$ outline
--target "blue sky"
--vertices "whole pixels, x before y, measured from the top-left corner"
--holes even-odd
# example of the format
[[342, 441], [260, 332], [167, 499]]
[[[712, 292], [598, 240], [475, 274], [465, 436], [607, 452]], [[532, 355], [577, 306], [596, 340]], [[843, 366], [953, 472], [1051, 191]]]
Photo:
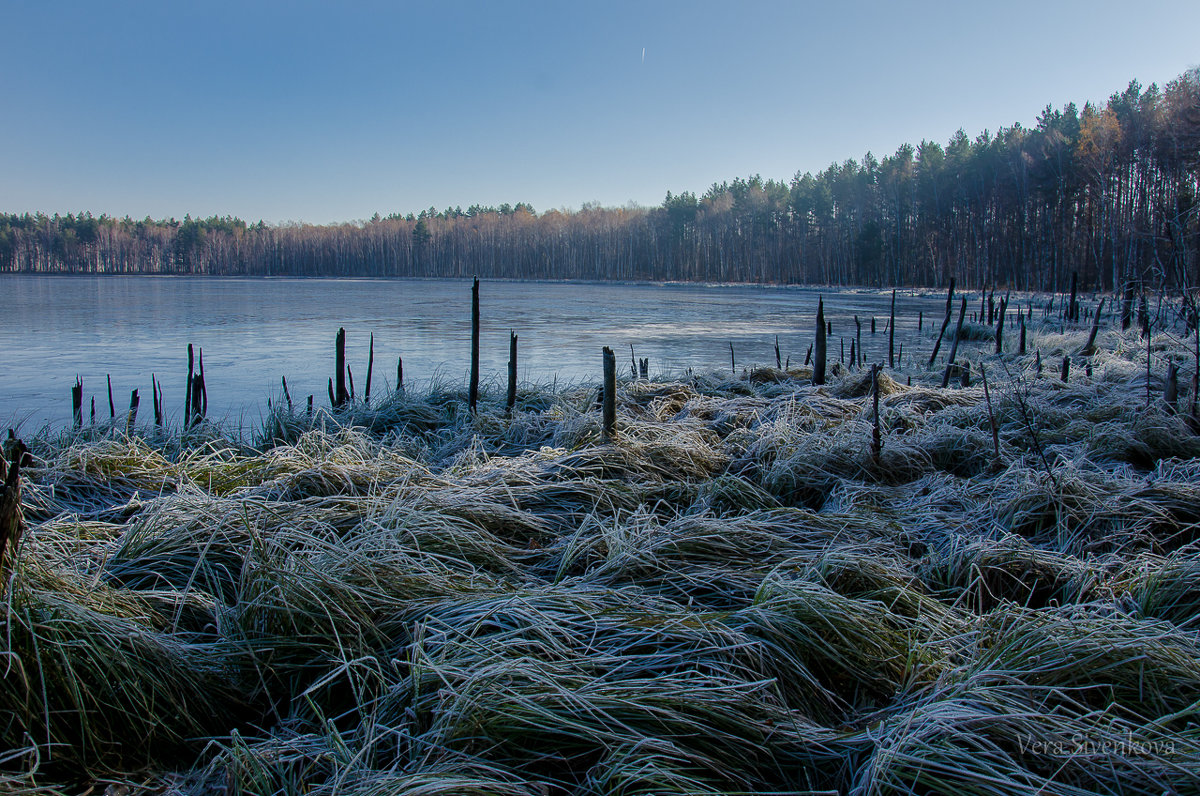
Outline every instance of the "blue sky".
[[1200, 61], [1200, 2], [1163, 0], [1140, 2], [936, 2], [455, 2], [67, 2], [0, 0], [0, 211], [101, 212], [139, 217], [236, 215], [248, 220], [332, 222], [432, 207], [526, 201], [538, 209], [661, 202], [666, 190], [702, 192], [713, 182], [756, 173], [781, 180], [871, 151], [881, 158], [904, 142], [945, 141], [961, 126], [971, 135], [1016, 122], [1031, 124], [1044, 105], [1103, 100], [1132, 80], [1164, 83]]

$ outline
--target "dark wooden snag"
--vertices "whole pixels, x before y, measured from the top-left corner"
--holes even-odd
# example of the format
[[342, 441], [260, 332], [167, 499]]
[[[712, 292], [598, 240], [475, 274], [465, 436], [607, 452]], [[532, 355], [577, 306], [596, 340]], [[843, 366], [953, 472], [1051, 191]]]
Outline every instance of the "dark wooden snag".
[[1083, 348], [1078, 352], [1082, 356], [1090, 356], [1096, 352], [1095, 342], [1098, 334], [1101, 314], [1105, 299], [1101, 298], [1095, 313], [1087, 341]]
[[1025, 314], [1021, 314], [1019, 317], [1019, 334], [1018, 355], [1025, 355], [1027, 344], [1027, 335]]
[[604, 440], [610, 442], [615, 439], [616, 431], [616, 360], [612, 349], [606, 346], [603, 350], [602, 423], [602, 432]]
[[115, 421], [115, 406], [112, 389], [111, 376], [112, 375], [106, 374], [108, 399], [110, 410], [110, 420]]
[[[14, 432], [10, 428], [8, 442], [4, 448], [10, 459], [6, 464], [4, 456], [0, 456], [0, 594], [6, 589], [9, 579], [9, 571], [14, 567], [20, 543], [25, 527], [21, 503], [21, 485], [20, 481], [21, 469], [31, 465], [32, 461], [22, 440], [15, 438]], [[12, 558], [12, 568], [8, 562], [8, 558]]]
[[140, 403], [139, 389], [135, 389], [131, 391], [129, 411], [127, 416], [126, 433], [127, 436], [131, 436], [136, 423], [137, 416]]
[[349, 398], [346, 377], [346, 355], [345, 351], [346, 341], [346, 333], [344, 328], [339, 328], [335, 338], [335, 369], [333, 398], [331, 404], [333, 408], [339, 408], [345, 404]]
[[281, 377], [282, 387], [288, 409], [290, 415], [293, 411], [293, 404], [288, 386], [286, 381], [286, 377]]
[[1003, 347], [1003, 334], [1008, 302], [1007, 296], [1000, 301], [998, 318], [996, 322], [995, 333], [995, 353], [998, 354], [1002, 353]]
[[782, 365], [780, 348], [777, 334], [775, 337], [774, 349], [776, 365], [777, 369], [782, 369], [783, 365]]
[[942, 388], [946, 388], [948, 385], [952, 367], [955, 361], [961, 332], [965, 317], [967, 305], [967, 299], [964, 295], [961, 300], [960, 310], [955, 332], [942, 382]]
[[[856, 328], [856, 337], [857, 347], [852, 346], [852, 351], [857, 351], [859, 357], [862, 357], [862, 349], [861, 338], [862, 326], [856, 314], [854, 317]], [[857, 361], [854, 354], [851, 355], [851, 367], [857, 367]], [[874, 334], [874, 319], [872, 316], [872, 328], [871, 333]]]
[[402, 357], [398, 357], [397, 361], [396, 382], [396, 392], [403, 392], [404, 388], [403, 369]]
[[815, 386], [825, 384], [827, 360], [827, 342], [828, 328], [824, 315], [823, 298], [819, 298], [816, 320], [815, 356], [813, 369], [812, 382]]
[[896, 292], [894, 289], [891, 295], [890, 314], [888, 327], [889, 331], [888, 349], [889, 365], [889, 369], [895, 370], [895, 359], [893, 355], [894, 349], [895, 327], [895, 314]]
[[76, 382], [72, 387], [72, 401], [73, 423], [75, 428], [78, 429], [82, 427], [82, 413], [83, 387], [81, 378], [77, 376]]
[[734, 348], [731, 341], [727, 344], [729, 345], [731, 364], [731, 376], [736, 379], [736, 365], [734, 352]]
[[1069, 381], [1070, 364], [1071, 364], [1069, 356], [1064, 356], [1061, 369], [1061, 380], [1065, 382]]
[[508, 365], [508, 380], [506, 402], [506, 410], [510, 417], [515, 407], [517, 383], [517, 369], [518, 337], [514, 331], [510, 330], [510, 347]]
[[477, 410], [479, 386], [479, 355], [480, 333], [479, 296], [479, 281], [477, 277], [473, 279], [471, 311], [471, 349], [470, 378], [468, 398], [468, 409], [473, 415]]
[[1164, 400], [1168, 413], [1173, 414], [1177, 413], [1178, 387], [1178, 372], [1179, 368], [1178, 363], [1172, 360], [1168, 363], [1168, 367], [1164, 392]]
[[876, 467], [880, 466], [881, 461], [882, 443], [880, 424], [879, 397], [878, 374], [881, 367], [877, 364], [871, 364], [871, 389], [873, 396], [873, 425], [870, 452], [872, 460]]
[[370, 337], [369, 352], [368, 367], [364, 392], [364, 406], [369, 404], [373, 371], [374, 350], [373, 341], [373, 332]]
[[188, 345], [188, 370], [186, 387], [185, 392], [185, 404], [184, 423], [185, 427], [190, 424], [192, 416], [192, 401], [194, 370], [194, 353], [193, 346], [190, 342]]
[[[951, 278], [948, 293], [946, 308], [943, 322], [928, 362], [928, 367], [932, 367], [939, 352], [946, 330], [951, 322], [953, 310], [953, 297], [955, 282], [954, 278]], [[964, 298], [964, 309], [965, 307], [965, 296]]]
[[1070, 298], [1067, 310], [1067, 321], [1078, 322], [1079, 307], [1077, 301], [1078, 272], [1073, 270], [1071, 274], [1070, 291]]

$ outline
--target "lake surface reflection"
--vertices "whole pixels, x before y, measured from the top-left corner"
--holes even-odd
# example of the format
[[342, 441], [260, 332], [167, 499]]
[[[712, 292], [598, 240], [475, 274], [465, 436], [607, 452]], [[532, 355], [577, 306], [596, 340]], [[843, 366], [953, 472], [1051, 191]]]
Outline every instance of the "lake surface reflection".
[[[0, 315], [0, 428], [16, 425], [27, 435], [48, 423], [58, 427], [70, 423], [70, 389], [77, 375], [83, 379], [86, 420], [89, 398], [95, 396], [98, 418], [108, 419], [106, 376], [111, 376], [118, 415], [128, 406], [131, 389], [142, 390], [141, 420], [151, 419], [151, 373], [162, 381], [168, 416], [177, 422], [183, 414], [187, 343], [203, 348], [211, 416], [254, 427], [262, 420], [268, 397], [279, 395], [283, 375], [298, 406], [312, 393], [318, 405], [328, 404], [326, 382], [333, 373], [333, 342], [338, 327], [347, 329], [347, 357], [360, 394], [365, 380], [370, 334], [375, 336], [374, 396], [394, 386], [397, 357], [403, 357], [406, 384], [421, 390], [433, 379], [465, 385], [470, 355], [470, 280], [374, 280], [2, 275], [3, 311]], [[812, 339], [818, 290], [789, 287], [595, 284], [485, 281], [481, 285], [481, 379], [501, 387], [506, 377], [509, 329], [519, 334], [519, 378], [523, 381], [599, 381], [602, 345], [614, 347], [622, 371], [628, 373], [631, 343], [638, 357], [649, 357], [651, 374], [729, 368], [729, 342], [733, 344], [738, 367], [773, 363], [776, 335], [784, 358], [800, 364]], [[830, 360], [839, 356], [839, 337], [854, 338], [853, 314], [859, 314], [869, 359], [886, 359], [889, 293], [824, 291], [827, 317], [834, 323]], [[916, 328], [918, 310], [924, 310], [926, 324], [940, 322], [945, 295], [916, 296], [906, 291], [897, 297], [897, 340], [907, 339]], [[877, 335], [869, 335], [869, 316], [877, 317]]]

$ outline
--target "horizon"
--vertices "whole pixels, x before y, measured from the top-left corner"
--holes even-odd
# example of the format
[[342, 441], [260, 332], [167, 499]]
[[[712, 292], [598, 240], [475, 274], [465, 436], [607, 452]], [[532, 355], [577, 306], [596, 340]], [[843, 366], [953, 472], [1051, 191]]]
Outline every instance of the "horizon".
[[157, 6], [11, 3], [6, 11], [11, 30], [23, 32], [0, 55], [0, 99], [13, 122], [0, 128], [0, 142], [9, 153], [0, 172], [0, 211], [158, 219], [227, 216], [274, 225], [355, 223], [386, 215], [525, 202], [539, 212], [580, 209], [583, 205], [657, 207], [667, 192], [702, 194], [712, 184], [755, 175], [782, 181], [871, 153], [882, 159], [904, 143], [945, 142], [961, 127], [970, 137], [1016, 124], [1029, 127], [1044, 107], [1103, 102], [1133, 81], [1161, 86], [1195, 66], [1200, 6], [1159, 1], [1137, 12], [1156, 26], [1130, 26], [1127, 7], [1115, 3], [1011, 4], [1002, 8], [964, 8], [930, 0], [903, 8], [875, 1], [815, 11], [776, 1], [735, 9], [714, 3], [617, 4], [601, 11], [534, 2], [515, 11], [482, 4], [448, 9], [366, 2], [334, 8], [317, 2]]

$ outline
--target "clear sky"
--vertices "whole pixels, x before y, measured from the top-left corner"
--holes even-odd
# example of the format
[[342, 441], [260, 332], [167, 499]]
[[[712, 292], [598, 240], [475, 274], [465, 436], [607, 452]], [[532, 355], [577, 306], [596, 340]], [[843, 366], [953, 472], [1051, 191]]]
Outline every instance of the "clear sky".
[[376, 2], [293, 0], [287, 2], [0, 0], [0, 211], [91, 212], [156, 218], [234, 214], [247, 220], [333, 222], [458, 205], [530, 202], [538, 211], [582, 205], [660, 204], [667, 190], [703, 192], [713, 182], [759, 174], [781, 180], [871, 151], [881, 158], [904, 142], [945, 141], [961, 126], [970, 135], [1018, 122], [1031, 125], [1044, 105], [1103, 100], [1133, 79], [1162, 84], [1200, 62], [1200, 3], [1196, 0], [1085, 0], [769, 2], [623, 2]]

